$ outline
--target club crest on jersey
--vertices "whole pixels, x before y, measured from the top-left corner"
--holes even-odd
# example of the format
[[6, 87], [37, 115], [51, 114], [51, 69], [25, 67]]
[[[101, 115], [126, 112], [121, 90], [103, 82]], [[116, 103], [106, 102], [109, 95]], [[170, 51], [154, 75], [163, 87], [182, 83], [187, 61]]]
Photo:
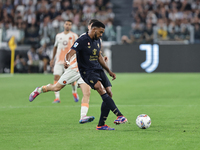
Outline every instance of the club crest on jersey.
[[69, 40], [73, 39], [71, 38], [73, 37], [69, 37]]
[[89, 41], [88, 43], [88, 48], [91, 48]]
[[93, 49], [93, 55], [96, 55], [97, 49]]
[[67, 41], [63, 41], [63, 45], [67, 45], [69, 43]]
[[75, 49], [77, 47], [79, 43], [76, 42], [73, 46]]

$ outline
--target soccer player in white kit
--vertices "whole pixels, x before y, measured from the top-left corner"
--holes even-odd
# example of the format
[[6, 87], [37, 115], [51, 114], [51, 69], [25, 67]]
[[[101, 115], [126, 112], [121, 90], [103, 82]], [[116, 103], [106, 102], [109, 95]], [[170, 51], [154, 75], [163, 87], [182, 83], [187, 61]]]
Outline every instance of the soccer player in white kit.
[[[69, 51], [74, 42], [78, 37], [78, 35], [72, 32], [71, 33], [72, 21], [70, 20], [66, 20], [64, 24], [64, 31], [60, 33], [57, 34], [56, 37], [54, 46], [53, 51], [53, 56], [50, 62], [50, 64], [52, 67], [54, 63], [54, 59], [55, 59], [55, 63], [53, 72], [54, 76], [54, 84], [56, 84], [60, 78], [63, 73], [65, 72], [64, 65], [64, 60], [65, 56]], [[75, 102], [78, 102], [79, 98], [77, 92], [77, 87], [76, 82], [72, 82], [74, 83], [71, 83], [72, 87], [72, 92]], [[56, 93], [55, 91], [55, 100], [52, 102], [55, 103], [60, 103], [60, 94], [58, 90]]]
[[66, 68], [64, 75], [63, 73], [59, 80], [56, 84], [50, 84], [39, 87], [38, 87], [31, 93], [29, 97], [29, 101], [32, 102], [39, 94], [44, 93], [51, 91], [60, 91], [63, 87], [64, 89], [65, 85], [70, 84], [76, 81], [77, 83], [80, 87], [82, 91], [83, 95], [81, 106], [81, 111], [79, 123], [84, 123], [93, 121], [96, 118], [93, 116], [87, 116], [87, 114], [89, 106], [90, 90], [91, 90], [90, 86], [85, 83], [81, 77], [79, 72], [78, 69], [76, 58], [76, 55], [74, 55], [70, 61], [71, 62], [65, 62], [68, 66], [70, 63], [70, 65], [67, 70]]

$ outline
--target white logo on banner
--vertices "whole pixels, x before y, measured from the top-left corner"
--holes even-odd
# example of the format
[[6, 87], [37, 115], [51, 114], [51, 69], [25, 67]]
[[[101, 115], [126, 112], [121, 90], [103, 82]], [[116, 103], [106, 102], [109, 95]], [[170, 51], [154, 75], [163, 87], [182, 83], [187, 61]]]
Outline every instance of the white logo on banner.
[[158, 67], [159, 61], [159, 45], [155, 44], [154, 45], [148, 44], [141, 44], [139, 47], [140, 50], [142, 51], [146, 51], [146, 59], [142, 64], [141, 62], [141, 66], [144, 70], [145, 69], [146, 72], [150, 73], [154, 71], [156, 71], [154, 70]]

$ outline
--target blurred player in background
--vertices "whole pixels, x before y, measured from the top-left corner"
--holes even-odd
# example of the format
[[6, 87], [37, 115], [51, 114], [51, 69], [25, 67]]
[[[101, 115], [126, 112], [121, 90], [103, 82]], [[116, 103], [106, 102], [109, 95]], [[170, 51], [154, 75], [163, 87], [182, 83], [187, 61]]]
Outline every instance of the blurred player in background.
[[[78, 37], [76, 33], [71, 32], [72, 22], [71, 20], [66, 20], [64, 24], [64, 31], [60, 33], [57, 34], [56, 37], [54, 46], [53, 51], [53, 56], [50, 62], [50, 65], [52, 68], [54, 64], [53, 75], [54, 73], [54, 84], [56, 84], [65, 70], [64, 67], [64, 60], [65, 56], [69, 51], [74, 42]], [[79, 98], [77, 92], [77, 86], [76, 82], [75, 82], [71, 84], [72, 86], [72, 92], [75, 102], [78, 102]], [[55, 103], [60, 103], [60, 92], [58, 91], [56, 92], [55, 93], [55, 100], [52, 102]], [[55, 60], [55, 66], [54, 63], [54, 58]], [[55, 58], [56, 56], [56, 60]]]

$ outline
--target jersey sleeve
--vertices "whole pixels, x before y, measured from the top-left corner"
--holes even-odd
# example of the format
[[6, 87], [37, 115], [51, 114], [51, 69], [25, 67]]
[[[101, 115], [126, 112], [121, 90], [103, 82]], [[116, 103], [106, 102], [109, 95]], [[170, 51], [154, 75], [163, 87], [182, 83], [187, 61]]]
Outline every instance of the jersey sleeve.
[[74, 43], [72, 47], [70, 48], [76, 51], [80, 51], [81, 49], [82, 41], [79, 37]]
[[58, 45], [58, 35], [56, 35], [55, 40], [54, 47], [57, 47]]

